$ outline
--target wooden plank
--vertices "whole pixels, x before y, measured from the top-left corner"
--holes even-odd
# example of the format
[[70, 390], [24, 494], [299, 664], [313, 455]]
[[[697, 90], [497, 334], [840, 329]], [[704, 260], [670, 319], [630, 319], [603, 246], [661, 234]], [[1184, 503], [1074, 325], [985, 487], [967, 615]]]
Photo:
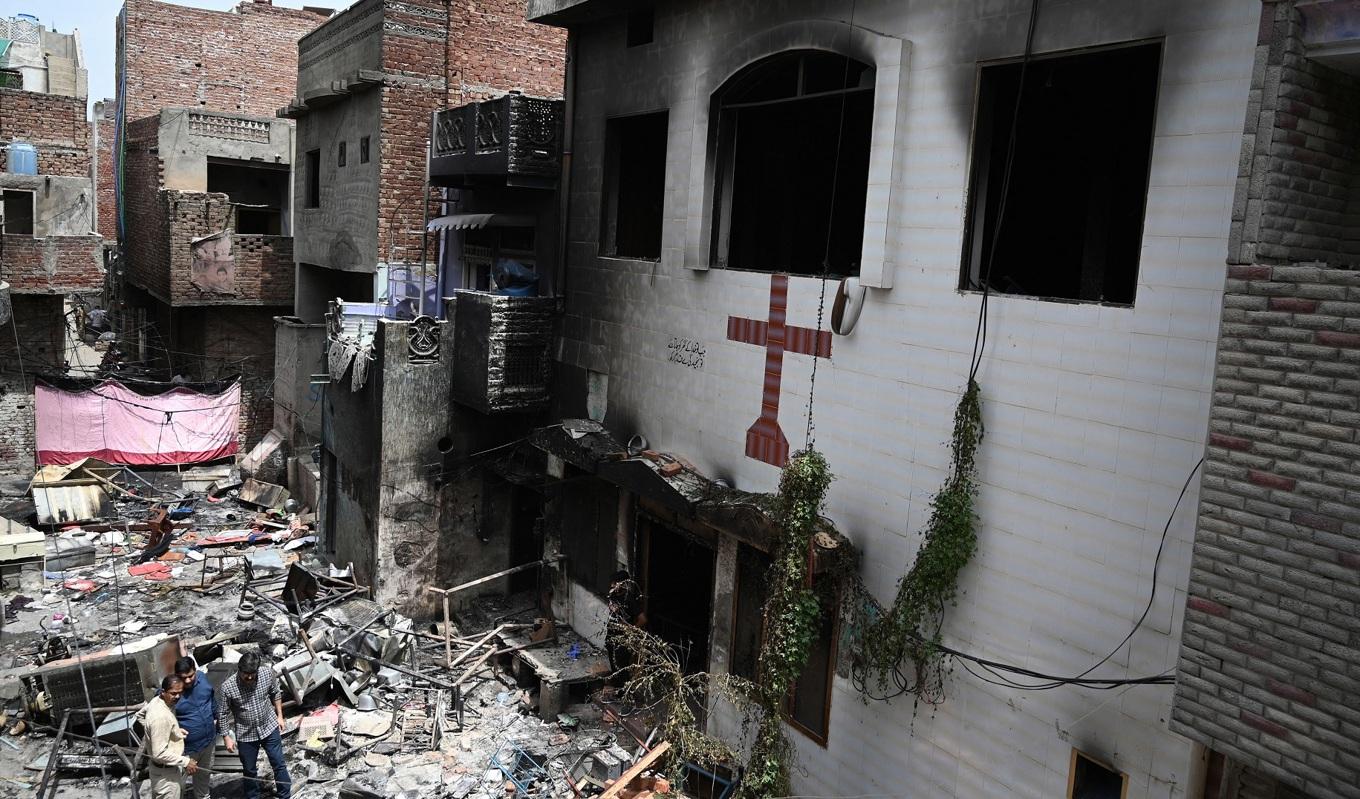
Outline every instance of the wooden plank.
[[446, 596], [507, 576], [515, 574], [529, 569], [551, 564], [562, 559], [560, 558], [546, 559], [524, 564], [507, 569], [455, 586], [442, 589], [427, 586], [426, 590]]
[[667, 741], [663, 741], [636, 762], [615, 781], [613, 785], [600, 795], [597, 799], [610, 799], [619, 795], [632, 781], [638, 777], [663, 755], [669, 750], [671, 744]]

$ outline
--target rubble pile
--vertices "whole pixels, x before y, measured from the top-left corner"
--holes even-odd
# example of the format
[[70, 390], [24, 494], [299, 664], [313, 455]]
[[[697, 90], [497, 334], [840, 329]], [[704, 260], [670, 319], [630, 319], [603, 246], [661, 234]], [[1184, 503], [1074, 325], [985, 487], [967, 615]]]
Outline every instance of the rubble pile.
[[[107, 784], [120, 794], [149, 795], [144, 744], [135, 712], [155, 697], [161, 680], [183, 654], [192, 656], [216, 688], [246, 652], [255, 652], [278, 674], [285, 702], [284, 747], [296, 796], [387, 797], [646, 797], [670, 790], [664, 779], [646, 773], [666, 747], [653, 745], [639, 716], [625, 722], [598, 697], [609, 668], [602, 654], [567, 627], [538, 616], [532, 600], [517, 612], [504, 609], [518, 602], [485, 598], [460, 617], [421, 624], [371, 600], [348, 564], [340, 568], [315, 555], [315, 520], [277, 487], [240, 480], [231, 469], [218, 474], [133, 473], [121, 467], [89, 463], [34, 478], [31, 523], [53, 528], [33, 543], [34, 530], [11, 520], [10, 535], [26, 537], [22, 556], [2, 561], [0, 663], [0, 796], [103, 796]], [[241, 764], [219, 741], [212, 767], [214, 795], [239, 795]]]

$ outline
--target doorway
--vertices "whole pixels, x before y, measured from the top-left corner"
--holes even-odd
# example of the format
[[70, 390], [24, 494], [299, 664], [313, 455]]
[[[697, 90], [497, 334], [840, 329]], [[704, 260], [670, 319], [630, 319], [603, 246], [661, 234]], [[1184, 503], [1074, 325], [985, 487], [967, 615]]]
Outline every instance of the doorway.
[[676, 648], [686, 675], [708, 670], [710, 634], [716, 551], [695, 539], [645, 516], [638, 516], [638, 526], [643, 552], [642, 590], [648, 630]]

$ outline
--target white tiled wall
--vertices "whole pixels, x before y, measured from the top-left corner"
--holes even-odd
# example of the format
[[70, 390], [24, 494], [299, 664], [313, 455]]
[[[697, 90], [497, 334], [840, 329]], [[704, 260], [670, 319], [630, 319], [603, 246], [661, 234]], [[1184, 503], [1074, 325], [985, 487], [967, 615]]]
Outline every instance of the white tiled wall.
[[[766, 32], [795, 19], [846, 20], [910, 46], [896, 167], [870, 181], [894, 186], [887, 226], [891, 290], [871, 290], [856, 331], [833, 341], [833, 357], [818, 365], [815, 401], [816, 440], [837, 475], [826, 511], [864, 552], [863, 579], [885, 601], [910, 563], [944, 467], [952, 409], [966, 378], [979, 297], [957, 292], [976, 62], [1021, 53], [1029, 3], [1019, 0], [678, 3], [657, 8], [655, 45], [625, 50], [620, 26], [607, 24], [581, 31], [568, 312], [593, 317], [588, 339], [564, 345], [565, 362], [609, 373], [609, 424], [627, 423], [658, 446], [751, 490], [774, 490], [779, 472], [744, 455], [744, 433], [759, 413], [764, 353], [757, 347], [725, 341], [727, 315], [765, 318], [770, 276], [698, 267], [706, 235], [705, 182], [707, 92], [726, 77], [711, 73], [733, 53], [780, 47]], [[1162, 36], [1165, 46], [1138, 292], [1133, 309], [992, 297], [987, 354], [980, 372], [987, 430], [981, 456], [980, 547], [946, 627], [948, 642], [983, 656], [1063, 675], [1083, 671], [1124, 637], [1148, 600], [1159, 539], [1182, 485], [1203, 451], [1231, 201], [1260, 4], [1254, 0], [1044, 0], [1036, 34], [1038, 52]], [[849, 683], [836, 680], [828, 747], [800, 738], [799, 792], [812, 795], [1061, 796], [1071, 747], [1076, 745], [1130, 773], [1130, 797], [1184, 795], [1191, 744], [1167, 731], [1170, 687], [1024, 692], [984, 684], [958, 670], [942, 706], [913, 716], [911, 701], [864, 704]], [[669, 107], [671, 127], [663, 259], [655, 264], [596, 258], [602, 132], [607, 116]], [[1179, 505], [1156, 576], [1157, 598], [1142, 631], [1097, 674], [1111, 677], [1162, 673], [1174, 665], [1198, 483]], [[781, 425], [795, 448], [803, 444], [812, 361], [791, 354], [783, 370]], [[821, 285], [816, 279], [793, 278], [788, 322], [813, 327]], [[666, 361], [671, 336], [700, 340], [708, 351], [700, 371]]]

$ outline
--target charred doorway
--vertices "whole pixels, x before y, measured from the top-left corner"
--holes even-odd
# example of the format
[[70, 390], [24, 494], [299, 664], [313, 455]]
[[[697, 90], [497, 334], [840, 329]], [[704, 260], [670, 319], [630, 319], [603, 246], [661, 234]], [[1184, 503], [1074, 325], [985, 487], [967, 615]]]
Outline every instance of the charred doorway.
[[[509, 568], [539, 561], [544, 556], [541, 519], [543, 515], [543, 496], [535, 491], [487, 472], [484, 476], [481, 516], [481, 536], [485, 542], [492, 543], [503, 537]], [[539, 586], [539, 569], [529, 569], [507, 577], [507, 593], [536, 592]]]
[[642, 568], [641, 582], [648, 630], [675, 647], [679, 653], [684, 671], [689, 674], [707, 671], [709, 663], [709, 647], [716, 554], [715, 550], [694, 538], [646, 516], [638, 516], [638, 528]]

